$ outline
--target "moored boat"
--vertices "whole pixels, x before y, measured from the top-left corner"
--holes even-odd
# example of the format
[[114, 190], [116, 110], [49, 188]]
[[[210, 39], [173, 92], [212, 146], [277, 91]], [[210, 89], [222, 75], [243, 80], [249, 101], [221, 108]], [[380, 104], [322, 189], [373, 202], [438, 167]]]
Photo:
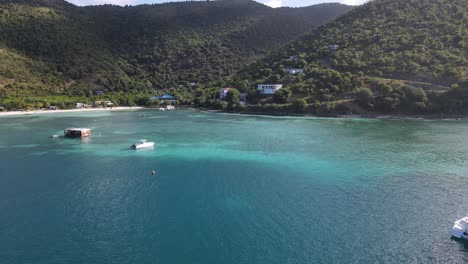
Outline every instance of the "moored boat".
[[468, 215], [454, 222], [454, 224], [451, 230], [451, 235], [456, 238], [468, 240]]
[[131, 149], [135, 149], [150, 148], [154, 147], [154, 142], [148, 142], [146, 139], [142, 139], [140, 140], [136, 143], [131, 146]]
[[91, 135], [91, 129], [89, 128], [68, 128], [64, 130], [64, 136], [67, 137], [87, 137]]

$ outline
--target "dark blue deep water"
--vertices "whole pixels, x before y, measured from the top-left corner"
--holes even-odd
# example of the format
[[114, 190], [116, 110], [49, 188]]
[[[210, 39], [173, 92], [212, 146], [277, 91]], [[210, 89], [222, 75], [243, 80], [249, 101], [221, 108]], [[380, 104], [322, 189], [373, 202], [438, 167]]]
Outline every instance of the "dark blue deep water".
[[[468, 213], [468, 121], [431, 121], [297, 118], [281, 118], [203, 113], [192, 111], [161, 112], [143, 110], [134, 111], [52, 114], [6, 117], [0, 117], [0, 263], [160, 263], [241, 264], [260, 263], [271, 264], [340, 263], [468, 263], [468, 245], [450, 238], [449, 231], [453, 221]], [[93, 135], [87, 139], [49, 139], [51, 134], [63, 134], [62, 129], [71, 126], [92, 127]], [[153, 150], [131, 151], [128, 147], [141, 137], [157, 143]], [[151, 170], [157, 170], [157, 176], [151, 176]]]

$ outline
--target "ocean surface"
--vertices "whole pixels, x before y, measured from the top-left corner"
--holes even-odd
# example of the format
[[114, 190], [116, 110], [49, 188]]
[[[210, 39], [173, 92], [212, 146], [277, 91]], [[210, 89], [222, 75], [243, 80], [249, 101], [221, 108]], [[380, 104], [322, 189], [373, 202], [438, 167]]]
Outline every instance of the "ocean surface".
[[[366, 263], [468, 263], [468, 244], [450, 238], [449, 231], [454, 221], [468, 213], [468, 121], [441, 121], [270, 117], [218, 114], [189, 111], [159, 112], [151, 110], [69, 113], [0, 117], [0, 264], [85, 263], [239, 264]], [[48, 138], [53, 134], [63, 135], [63, 129], [71, 126], [92, 128], [92, 136], [85, 139]], [[130, 145], [142, 138], [157, 142], [154, 149], [131, 151]]]

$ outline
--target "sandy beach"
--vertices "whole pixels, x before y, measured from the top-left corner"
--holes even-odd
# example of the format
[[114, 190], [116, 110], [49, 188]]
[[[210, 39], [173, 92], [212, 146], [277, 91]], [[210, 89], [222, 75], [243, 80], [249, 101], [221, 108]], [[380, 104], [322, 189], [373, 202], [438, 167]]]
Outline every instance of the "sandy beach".
[[115, 107], [111, 108], [92, 108], [74, 109], [52, 110], [38, 110], [22, 111], [18, 111], [0, 112], [0, 117], [3, 116], [24, 115], [48, 114], [58, 113], [79, 112], [103, 111], [113, 111], [130, 110], [134, 110], [143, 109], [143, 107]]

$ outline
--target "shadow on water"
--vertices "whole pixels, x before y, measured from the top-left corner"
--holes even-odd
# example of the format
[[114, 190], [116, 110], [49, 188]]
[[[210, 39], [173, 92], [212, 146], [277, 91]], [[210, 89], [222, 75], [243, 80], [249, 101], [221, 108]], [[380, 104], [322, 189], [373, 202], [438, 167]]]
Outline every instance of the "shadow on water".
[[154, 147], [149, 147], [138, 149], [132, 149], [131, 147], [127, 147], [125, 148], [121, 148], [120, 151], [123, 151], [131, 153], [133, 152], [134, 153], [149, 153], [153, 151], [154, 151]]
[[[468, 240], [452, 237], [451, 236], [451, 240], [452, 240], [456, 242], [460, 245], [460, 251], [467, 253], [468, 253]], [[466, 260], [468, 260], [467, 258]]]

